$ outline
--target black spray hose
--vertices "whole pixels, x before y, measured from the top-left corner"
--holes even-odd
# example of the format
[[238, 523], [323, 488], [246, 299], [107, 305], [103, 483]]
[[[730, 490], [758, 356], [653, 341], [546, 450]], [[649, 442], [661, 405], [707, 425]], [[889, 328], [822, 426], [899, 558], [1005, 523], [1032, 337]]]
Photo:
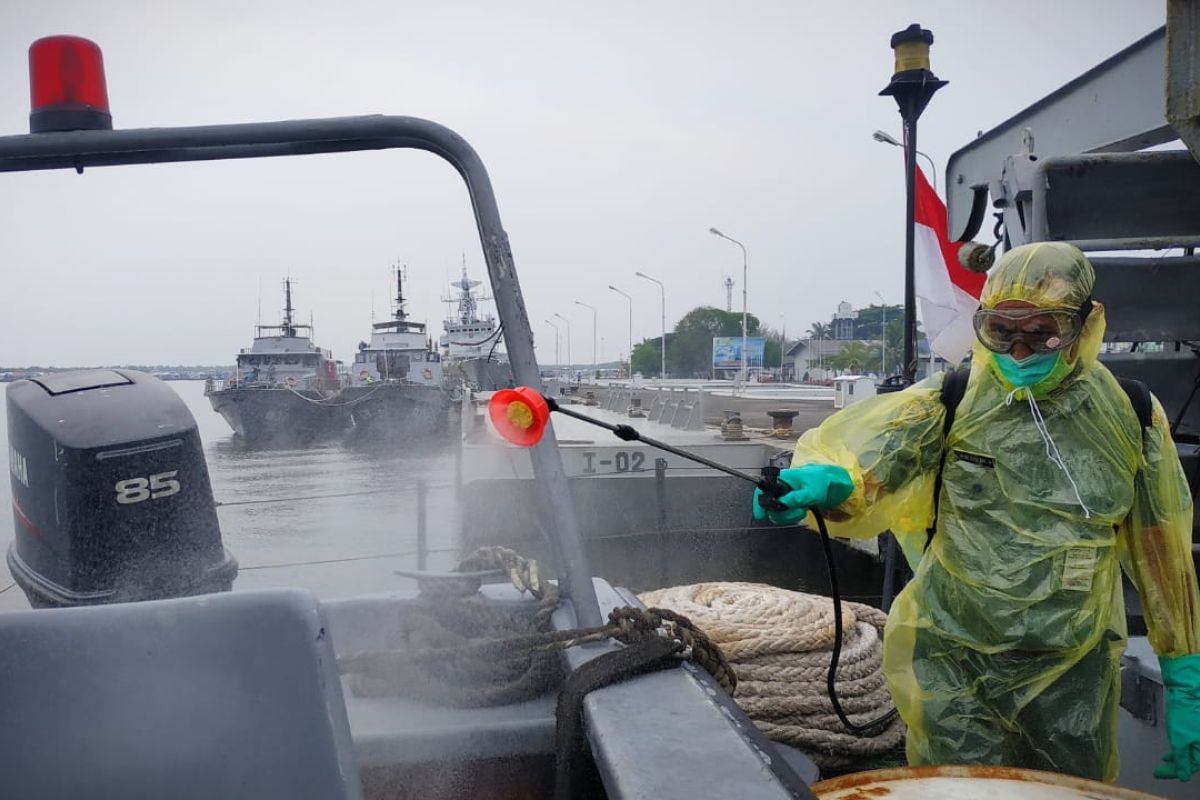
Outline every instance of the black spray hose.
[[833, 602], [835, 633], [830, 667], [827, 673], [827, 692], [837, 717], [850, 732], [856, 735], [875, 735], [894, 720], [899, 710], [894, 706], [887, 712], [876, 719], [861, 725], [852, 722], [842, 708], [836, 692], [835, 681], [839, 665], [842, 643], [842, 613], [841, 596], [834, 561], [831, 542], [823, 515], [816, 509], [810, 509], [817, 523], [825, 556]]
[[[788, 510], [778, 499], [791, 491], [791, 487], [779, 480], [779, 467], [767, 466], [762, 468], [760, 478], [645, 436], [630, 426], [622, 424], [614, 425], [563, 407], [552, 398], [544, 397], [551, 410], [608, 430], [624, 441], [638, 441], [752, 483], [762, 490], [759, 502], [766, 510]], [[861, 725], [853, 723], [845, 713], [837, 696], [835, 683], [842, 646], [842, 603], [830, 538], [825, 521], [819, 510], [811, 509], [817, 524], [825, 556], [833, 602], [835, 630], [831, 662], [827, 675], [827, 692], [836, 715], [848, 731], [859, 736], [874, 735], [895, 719], [899, 711], [894, 707], [880, 717]]]

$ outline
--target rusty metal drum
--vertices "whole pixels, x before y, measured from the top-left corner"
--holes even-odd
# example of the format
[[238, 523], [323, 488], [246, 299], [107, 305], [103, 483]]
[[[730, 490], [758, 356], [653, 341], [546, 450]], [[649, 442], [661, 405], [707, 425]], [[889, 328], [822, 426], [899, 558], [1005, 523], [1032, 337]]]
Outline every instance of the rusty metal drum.
[[811, 788], [820, 800], [1155, 800], [1158, 796], [1072, 776], [1027, 769], [987, 766], [931, 766], [876, 770], [850, 774], [816, 783]]

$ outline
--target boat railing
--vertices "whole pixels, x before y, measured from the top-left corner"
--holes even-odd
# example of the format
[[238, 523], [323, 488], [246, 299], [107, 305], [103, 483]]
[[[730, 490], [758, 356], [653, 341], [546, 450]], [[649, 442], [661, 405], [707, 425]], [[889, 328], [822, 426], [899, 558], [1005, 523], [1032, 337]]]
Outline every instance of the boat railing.
[[206, 379], [204, 391], [205, 396], [218, 392], [230, 389], [260, 390], [265, 389], [298, 389], [329, 388], [341, 389], [349, 383], [335, 382], [334, 387], [326, 387], [314, 376], [306, 376], [296, 380], [295, 378], [279, 380], [270, 380], [262, 379], [252, 380], [248, 378]]

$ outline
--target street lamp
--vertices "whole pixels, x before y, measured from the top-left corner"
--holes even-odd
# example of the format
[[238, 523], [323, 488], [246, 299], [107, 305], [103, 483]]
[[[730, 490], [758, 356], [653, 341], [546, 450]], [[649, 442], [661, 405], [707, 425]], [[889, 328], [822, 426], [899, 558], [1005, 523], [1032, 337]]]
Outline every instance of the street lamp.
[[[871, 135], [875, 141], [888, 144], [899, 147], [903, 147], [903, 144], [887, 133], [881, 130], [877, 130]], [[932, 159], [926, 154], [920, 151], [916, 151], [918, 156], [923, 156], [929, 163], [931, 174], [933, 188], [937, 193], [937, 179], [936, 168]]]
[[879, 292], [875, 290], [874, 294], [881, 300], [881, 376], [886, 376], [886, 302]]
[[[894, 52], [894, 71], [888, 86], [879, 94], [894, 97], [903, 121], [905, 134], [906, 184], [905, 298], [904, 360], [902, 372], [906, 386], [915, 382], [916, 366], [916, 313], [914, 268], [916, 160], [918, 120], [934, 93], [946, 84], [930, 71], [929, 49], [933, 42], [933, 33], [913, 23], [908, 28], [893, 35], [890, 44]], [[885, 598], [890, 606], [890, 595]]]
[[574, 304], [590, 309], [593, 314], [593, 369], [592, 374], [594, 379], [597, 372], [597, 351], [596, 347], [597, 339], [597, 320], [598, 316], [596, 307], [586, 303], [576, 300]]
[[747, 329], [747, 258], [745, 246], [737, 240], [724, 234], [714, 227], [710, 227], [709, 233], [732, 242], [740, 247], [743, 253], [743, 300], [741, 357], [742, 367], [740, 381], [746, 383], [748, 374]]
[[779, 316], [781, 323], [781, 342], [780, 371], [779, 380], [783, 382], [783, 376], [785, 359], [786, 339], [786, 315], [782, 313]]
[[564, 321], [566, 332], [566, 339], [567, 345], [566, 349], [567, 353], [568, 369], [568, 378], [570, 378], [571, 371], [573, 367], [573, 362], [571, 352], [571, 336], [570, 323], [568, 319], [557, 312], [552, 315]]
[[[906, 199], [904, 358], [901, 374], [903, 385], [911, 386], [915, 381], [917, 363], [916, 342], [916, 309], [914, 265], [915, 261], [915, 209], [917, 134], [919, 118], [935, 92], [945, 85], [930, 69], [929, 51], [934, 39], [932, 32], [914, 24], [890, 37], [890, 45], [894, 52], [894, 70], [888, 86], [879, 94], [894, 97], [904, 124]], [[889, 535], [885, 549], [881, 606], [885, 612], [891, 609], [897, 575], [898, 544], [894, 537]]]
[[545, 320], [546, 324], [550, 325], [555, 330], [555, 358], [556, 372], [561, 368], [559, 348], [559, 329], [555, 323], [549, 320]]
[[665, 287], [661, 281], [638, 271], [634, 275], [655, 283], [659, 286], [662, 297], [661, 338], [661, 364], [660, 379], [666, 380], [666, 373], [665, 308]]
[[632, 369], [632, 326], [633, 306], [631, 296], [614, 286], [608, 285], [609, 289], [625, 297], [628, 302], [629, 308], [629, 318], [628, 347], [627, 356], [629, 361], [628, 378], [632, 379], [633, 372]]

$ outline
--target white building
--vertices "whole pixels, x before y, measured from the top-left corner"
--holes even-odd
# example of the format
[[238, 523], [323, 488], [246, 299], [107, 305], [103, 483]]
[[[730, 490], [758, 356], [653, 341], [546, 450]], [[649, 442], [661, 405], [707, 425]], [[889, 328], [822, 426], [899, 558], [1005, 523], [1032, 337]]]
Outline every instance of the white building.
[[876, 382], [874, 377], [859, 375], [844, 375], [833, 379], [834, 393], [834, 408], [839, 409], [876, 395]]
[[785, 372], [790, 369], [791, 380], [804, 381], [807, 374], [809, 381], [822, 381], [831, 380], [836, 374], [836, 370], [828, 368], [828, 360], [839, 353], [853, 341], [857, 341], [867, 347], [877, 347], [878, 341], [816, 339], [807, 338], [796, 341], [786, 352], [785, 361]]

